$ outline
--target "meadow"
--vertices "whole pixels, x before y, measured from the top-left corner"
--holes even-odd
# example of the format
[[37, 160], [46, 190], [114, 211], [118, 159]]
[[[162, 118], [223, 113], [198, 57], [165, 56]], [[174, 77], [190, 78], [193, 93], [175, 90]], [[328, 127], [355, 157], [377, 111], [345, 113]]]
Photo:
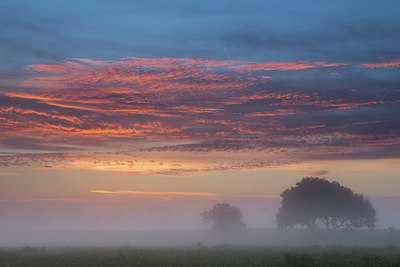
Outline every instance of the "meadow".
[[249, 229], [243, 233], [231, 234], [217, 234], [207, 230], [116, 231], [56, 232], [51, 233], [39, 232], [29, 235], [23, 232], [2, 234], [0, 240], [0, 266], [400, 266], [400, 240], [397, 231], [377, 230], [373, 231], [365, 230], [342, 232], [326, 232], [322, 231], [313, 233], [305, 230], [287, 231], [283, 232], [272, 229]]
[[305, 247], [240, 247], [228, 245], [205, 247], [199, 243], [191, 247], [181, 248], [129, 247], [87, 248], [49, 248], [31, 247], [0, 249], [0, 266], [7, 266], [400, 266], [400, 247], [396, 246], [376, 247], [317, 246]]

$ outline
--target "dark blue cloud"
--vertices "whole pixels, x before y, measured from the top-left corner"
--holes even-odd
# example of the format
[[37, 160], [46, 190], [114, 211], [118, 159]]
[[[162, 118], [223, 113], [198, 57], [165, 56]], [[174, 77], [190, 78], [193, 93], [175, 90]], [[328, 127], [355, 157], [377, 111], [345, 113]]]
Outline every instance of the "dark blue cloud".
[[130, 56], [145, 57], [179, 57], [233, 59], [264, 61], [322, 60], [363, 62], [381, 57], [398, 57], [400, 53], [397, 44], [400, 40], [398, 33], [400, 26], [397, 11], [400, 7], [398, 1], [373, 2], [357, 1], [338, 1], [327, 3], [321, 3], [317, 1], [253, 1], [249, 2], [237, 1], [121, 1], [49, 1], [4, 0], [0, 5], [0, 23], [1, 39], [0, 54], [3, 61], [0, 65], [1, 72], [12, 72], [24, 65], [35, 63], [52, 62], [71, 57], [106, 59], [112, 59]]

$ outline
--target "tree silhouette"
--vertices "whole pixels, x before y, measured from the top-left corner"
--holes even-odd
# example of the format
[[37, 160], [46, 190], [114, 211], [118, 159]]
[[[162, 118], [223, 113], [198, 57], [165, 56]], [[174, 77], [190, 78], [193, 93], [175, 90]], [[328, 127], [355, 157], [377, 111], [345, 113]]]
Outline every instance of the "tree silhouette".
[[284, 190], [281, 195], [282, 199], [282, 204], [277, 213], [276, 220], [278, 228], [290, 228], [300, 224], [313, 231], [317, 226], [320, 221], [328, 230], [345, 229], [360, 227], [366, 227], [373, 229], [377, 220], [376, 216], [376, 212], [369, 201], [360, 194], [356, 194], [350, 189], [340, 185], [337, 181], [330, 182], [324, 179], [316, 177], [306, 177], [289, 189]]
[[231, 205], [227, 203], [221, 202], [223, 203], [217, 203], [209, 210], [203, 212], [199, 215], [202, 217], [204, 224], [212, 224], [212, 229], [213, 229], [219, 232], [236, 231], [243, 230], [246, 226], [242, 221], [243, 216], [240, 209]]

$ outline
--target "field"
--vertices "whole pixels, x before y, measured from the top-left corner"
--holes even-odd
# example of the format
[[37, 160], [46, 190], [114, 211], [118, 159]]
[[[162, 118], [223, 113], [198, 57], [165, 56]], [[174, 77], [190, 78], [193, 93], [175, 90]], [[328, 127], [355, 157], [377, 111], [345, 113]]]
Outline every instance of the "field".
[[242, 233], [220, 235], [207, 230], [170, 230], [148, 231], [73, 231], [67, 232], [7, 232], [0, 233], [0, 266], [400, 266], [400, 242], [398, 231], [389, 232], [382, 230], [371, 231], [367, 230], [340, 232], [312, 232], [301, 230], [282, 232], [271, 229], [249, 229]]
[[400, 266], [400, 248], [395, 246], [379, 247], [346, 247], [342, 246], [326, 247], [317, 246], [309, 247], [258, 247], [248, 248], [225, 245], [213, 247], [204, 247], [199, 244], [192, 247], [182, 248], [149, 248], [133, 247], [87, 248], [38, 248], [30, 247], [7, 249], [0, 249], [0, 266]]

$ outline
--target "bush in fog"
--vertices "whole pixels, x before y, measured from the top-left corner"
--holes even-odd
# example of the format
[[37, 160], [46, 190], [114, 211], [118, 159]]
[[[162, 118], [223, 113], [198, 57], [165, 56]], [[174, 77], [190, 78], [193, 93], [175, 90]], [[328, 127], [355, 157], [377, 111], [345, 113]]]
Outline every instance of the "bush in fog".
[[384, 232], [386, 236], [387, 240], [392, 242], [395, 241], [400, 241], [400, 230], [393, 226], [389, 227], [384, 231]]
[[318, 223], [322, 223], [328, 230], [343, 229], [348, 229], [362, 227], [366, 227], [373, 229], [377, 220], [376, 216], [376, 212], [369, 201], [360, 194], [356, 194], [350, 189], [341, 185], [336, 181], [331, 182], [321, 178], [315, 177], [305, 177], [293, 187], [287, 189], [281, 194], [282, 200], [282, 204], [278, 211], [276, 219], [278, 228], [290, 228], [300, 224], [312, 230], [316, 229]]
[[229, 231], [235, 231], [242, 230], [247, 226], [242, 222], [243, 216], [240, 209], [231, 205], [227, 203], [216, 203], [211, 209], [203, 212], [199, 215], [202, 217], [204, 224], [212, 224], [212, 229], [220, 232]]

